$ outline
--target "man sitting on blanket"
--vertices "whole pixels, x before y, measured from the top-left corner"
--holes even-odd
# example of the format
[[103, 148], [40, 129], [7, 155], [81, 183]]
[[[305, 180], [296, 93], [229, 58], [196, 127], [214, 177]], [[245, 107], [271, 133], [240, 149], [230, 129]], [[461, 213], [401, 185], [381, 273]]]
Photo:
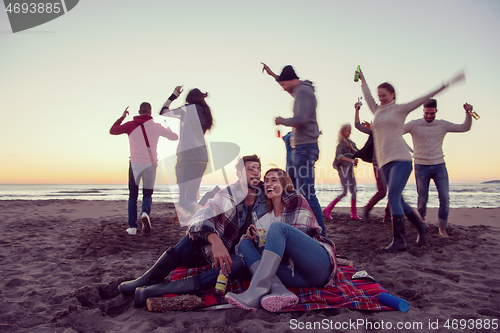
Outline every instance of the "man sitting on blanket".
[[[261, 167], [260, 158], [256, 155], [242, 157], [237, 163], [236, 170], [238, 181], [217, 193], [208, 203], [193, 216], [186, 235], [172, 248], [168, 249], [146, 273], [137, 279], [121, 283], [118, 288], [125, 295], [135, 295], [135, 303], [137, 307], [145, 306], [147, 298], [161, 296], [165, 294], [194, 294], [200, 291], [214, 287], [219, 273], [219, 268], [229, 274], [229, 279], [235, 279], [245, 268], [245, 264], [242, 258], [235, 254], [235, 247], [241, 237], [252, 223], [252, 215], [254, 211], [260, 219], [267, 211], [263, 184], [261, 180]], [[213, 268], [200, 274], [172, 282], [164, 282], [165, 277], [177, 267], [183, 266], [192, 268], [201, 266], [212, 263]]]

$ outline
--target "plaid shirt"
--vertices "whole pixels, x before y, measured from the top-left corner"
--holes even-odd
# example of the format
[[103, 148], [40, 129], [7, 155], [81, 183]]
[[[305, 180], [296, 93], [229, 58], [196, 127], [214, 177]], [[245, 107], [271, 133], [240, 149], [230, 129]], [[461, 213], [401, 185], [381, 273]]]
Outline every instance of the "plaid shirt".
[[[217, 233], [228, 250], [231, 249], [232, 245], [239, 240], [238, 238], [240, 229], [244, 224], [247, 217], [248, 207], [244, 202], [246, 195], [241, 189], [239, 181], [218, 192], [211, 200], [193, 216], [190, 226], [186, 232], [192, 239], [199, 238], [205, 239], [206, 235], [213, 232]], [[251, 211], [256, 213], [258, 218], [262, 216], [268, 211], [265, 202], [263, 182], [260, 182], [257, 191], [257, 197]], [[211, 252], [211, 244], [206, 244], [204, 248], [206, 256], [210, 263], [214, 262]]]
[[306, 199], [298, 192], [294, 190], [293, 192], [284, 195], [283, 199], [285, 202], [287, 208], [281, 214], [282, 218], [282, 222], [286, 223], [302, 231], [320, 243], [324, 247], [328, 254], [331, 262], [331, 271], [327, 285], [332, 286], [336, 286], [337, 263], [335, 245], [329, 238], [322, 234], [322, 229], [319, 225]]

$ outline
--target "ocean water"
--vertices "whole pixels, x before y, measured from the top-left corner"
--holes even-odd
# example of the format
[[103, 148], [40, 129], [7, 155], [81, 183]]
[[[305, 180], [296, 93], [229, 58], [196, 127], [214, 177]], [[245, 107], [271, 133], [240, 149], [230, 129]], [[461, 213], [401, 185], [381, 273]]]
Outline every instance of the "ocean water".
[[[60, 199], [99, 200], [128, 200], [128, 185], [30, 185], [0, 184], [0, 200], [37, 200]], [[450, 208], [496, 208], [500, 207], [500, 184], [450, 184]], [[316, 193], [321, 206], [325, 206], [341, 192], [340, 184], [331, 184], [329, 185], [316, 185]], [[178, 198], [178, 190], [177, 186], [156, 185], [153, 197], [154, 202], [176, 202]], [[358, 185], [357, 202], [358, 207], [364, 206], [376, 192], [376, 185]], [[403, 194], [406, 201], [415, 209], [417, 204], [417, 196], [415, 184], [408, 184]], [[435, 186], [431, 183], [429, 194], [428, 208], [439, 207], [439, 203]], [[337, 207], [350, 207], [350, 193], [338, 203]], [[200, 189], [200, 198], [208, 191], [212, 190], [215, 185], [202, 185]], [[385, 207], [388, 199], [384, 198], [376, 206]], [[224, 188], [224, 184], [218, 186]]]

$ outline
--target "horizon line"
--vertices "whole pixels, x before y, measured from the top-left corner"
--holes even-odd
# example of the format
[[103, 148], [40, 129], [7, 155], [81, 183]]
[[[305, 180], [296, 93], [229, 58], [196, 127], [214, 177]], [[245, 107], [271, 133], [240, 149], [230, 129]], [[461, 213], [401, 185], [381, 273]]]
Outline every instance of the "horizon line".
[[[128, 183], [0, 183], [0, 185], [90, 185], [113, 185], [128, 186]], [[500, 180], [478, 181], [451, 181], [450, 179], [450, 184], [477, 184], [496, 183], [500, 183]], [[209, 183], [201, 184], [201, 186], [224, 185], [224, 181], [220, 183]], [[315, 183], [315, 185], [341, 185], [337, 182], [332, 182], [330, 183]], [[375, 185], [375, 182], [367, 182], [369, 183], [361, 182], [357, 182], [357, 184], [364, 185]], [[168, 184], [168, 186], [177, 186], [177, 184]], [[165, 184], [155, 184], [160, 186]], [[229, 183], [233, 184], [234, 182]]]

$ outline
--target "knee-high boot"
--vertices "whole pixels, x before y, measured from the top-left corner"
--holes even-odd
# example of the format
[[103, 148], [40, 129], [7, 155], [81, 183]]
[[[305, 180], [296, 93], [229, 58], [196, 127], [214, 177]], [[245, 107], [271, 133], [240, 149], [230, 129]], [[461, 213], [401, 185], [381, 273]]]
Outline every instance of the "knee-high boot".
[[[299, 300], [297, 295], [287, 289], [276, 274], [271, 284], [270, 293], [266, 295], [261, 298], [261, 306], [265, 309], [271, 312], [278, 312], [283, 308], [297, 304]], [[249, 270], [253, 276], [260, 262], [260, 260], [252, 265]]]
[[260, 305], [261, 298], [269, 292], [277, 270], [282, 258], [273, 252], [264, 249], [260, 263], [254, 273], [249, 287], [246, 291], [240, 294], [228, 293], [226, 294], [225, 299], [232, 305], [242, 309], [256, 311]]
[[323, 209], [323, 212], [328, 219], [332, 219], [331, 214], [331, 212], [335, 206], [340, 200], [337, 198], [335, 199]]
[[271, 312], [277, 312], [286, 307], [294, 305], [298, 303], [299, 299], [297, 295], [287, 289], [285, 285], [284, 285], [276, 274], [271, 284], [270, 293], [262, 297], [260, 302], [262, 307], [267, 310]]
[[166, 294], [199, 294], [201, 289], [200, 284], [200, 275], [196, 274], [187, 278], [170, 282], [161, 283], [152, 285], [145, 287], [138, 287], [135, 291], [135, 307], [141, 307], [145, 306], [148, 298], [155, 297], [160, 297]]
[[357, 199], [351, 199], [351, 219], [356, 220], [361, 220], [358, 215], [357, 213], [356, 200]]
[[124, 294], [129, 296], [134, 295], [136, 288], [143, 286], [151, 285], [160, 283], [167, 275], [177, 267], [181, 265], [180, 261], [176, 258], [176, 254], [170, 249], [165, 251], [162, 255], [152, 267], [145, 273], [140, 277], [134, 280], [121, 283], [118, 287], [119, 291]]
[[394, 252], [403, 251], [407, 249], [405, 241], [405, 215], [392, 215], [392, 219], [393, 239], [390, 245], [383, 250], [386, 252]]
[[425, 237], [428, 231], [429, 227], [427, 223], [423, 222], [419, 214], [412, 210], [412, 212], [411, 213], [406, 215], [409, 221], [415, 226], [418, 231], [418, 236], [416, 242], [417, 245], [420, 246], [424, 245], [426, 243], [426, 239]]

